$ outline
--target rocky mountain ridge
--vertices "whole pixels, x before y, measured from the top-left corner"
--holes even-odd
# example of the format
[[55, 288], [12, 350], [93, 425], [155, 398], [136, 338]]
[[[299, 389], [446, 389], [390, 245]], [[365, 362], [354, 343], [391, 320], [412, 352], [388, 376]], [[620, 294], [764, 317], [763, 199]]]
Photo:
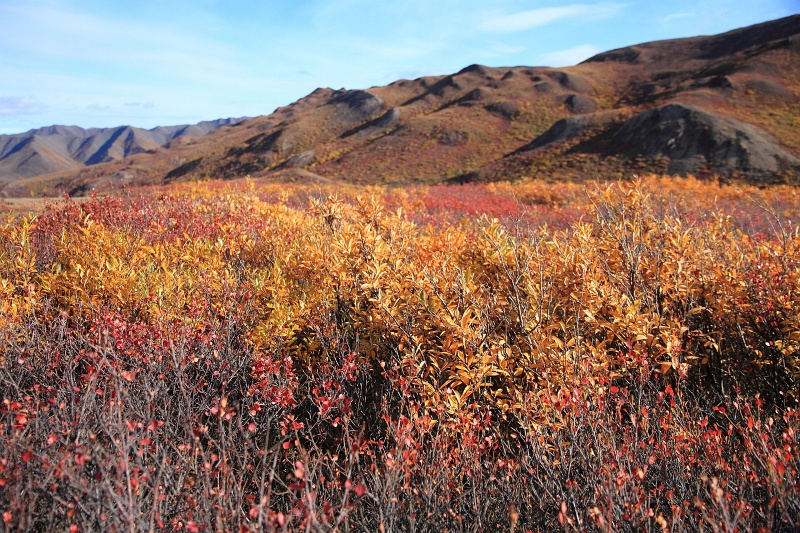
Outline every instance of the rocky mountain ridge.
[[190, 125], [160, 126], [149, 130], [128, 126], [86, 129], [76, 126], [55, 125], [31, 130], [22, 134], [0, 135], [0, 182], [7, 182], [57, 171], [81, 168], [85, 166], [114, 161], [139, 153], [155, 150], [180, 137], [196, 137], [205, 135], [221, 127], [241, 123], [245, 118], [228, 118], [202, 122]]

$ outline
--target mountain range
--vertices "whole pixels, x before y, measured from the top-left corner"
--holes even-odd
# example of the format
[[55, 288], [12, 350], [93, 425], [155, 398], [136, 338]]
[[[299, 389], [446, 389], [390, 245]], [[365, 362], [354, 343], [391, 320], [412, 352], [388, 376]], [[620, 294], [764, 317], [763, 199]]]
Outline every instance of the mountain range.
[[107, 162], [116, 161], [135, 154], [149, 152], [167, 145], [172, 141], [181, 137], [196, 137], [205, 135], [224, 126], [236, 125], [246, 118], [228, 118], [202, 122], [190, 125], [162, 126], [147, 130], [129, 126], [84, 129], [76, 126], [57, 125], [35, 129], [20, 134], [0, 135], [0, 184], [59, 171], [76, 169]]
[[16, 136], [0, 136], [0, 195], [17, 196], [63, 193], [77, 194], [139, 184], [157, 184], [204, 178], [243, 178], [386, 184], [482, 181], [530, 177], [551, 179], [620, 178], [639, 172], [712, 176], [763, 183], [778, 182], [800, 183], [800, 14], [718, 35], [650, 42], [601, 53], [575, 66], [562, 68], [469, 66], [452, 75], [430, 76], [359, 90], [321, 88], [270, 115], [237, 121], [207, 123], [207, 134], [190, 138], [176, 128], [93, 130], [56, 126]]

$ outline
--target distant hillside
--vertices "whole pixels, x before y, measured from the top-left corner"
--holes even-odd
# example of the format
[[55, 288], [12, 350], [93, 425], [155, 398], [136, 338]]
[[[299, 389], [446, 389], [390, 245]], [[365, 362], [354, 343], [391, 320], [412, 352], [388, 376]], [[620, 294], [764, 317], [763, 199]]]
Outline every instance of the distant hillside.
[[0, 184], [20, 179], [58, 171], [81, 168], [85, 166], [119, 160], [135, 154], [154, 150], [179, 137], [203, 136], [223, 126], [239, 123], [245, 119], [228, 118], [188, 125], [161, 127], [148, 130], [128, 126], [86, 129], [74, 126], [57, 125], [31, 130], [25, 133], [10, 135], [0, 135]]
[[[114, 161], [13, 182], [0, 192], [10, 196], [53, 192], [77, 194], [129, 184], [153, 184], [202, 178], [234, 179], [248, 176], [267, 179], [341, 181], [369, 184], [435, 183], [445, 181], [495, 180], [534, 177], [553, 179], [619, 178], [646, 171], [680, 174], [718, 175], [755, 182], [800, 182], [800, 14], [718, 35], [651, 42], [602, 53], [576, 66], [564, 68], [470, 66], [454, 74], [405, 80], [366, 90], [320, 89], [272, 114], [248, 120], [234, 128], [224, 128], [190, 141], [178, 139], [152, 151], [139, 141], [145, 152]], [[64, 158], [65, 149], [51, 146], [51, 159]]]

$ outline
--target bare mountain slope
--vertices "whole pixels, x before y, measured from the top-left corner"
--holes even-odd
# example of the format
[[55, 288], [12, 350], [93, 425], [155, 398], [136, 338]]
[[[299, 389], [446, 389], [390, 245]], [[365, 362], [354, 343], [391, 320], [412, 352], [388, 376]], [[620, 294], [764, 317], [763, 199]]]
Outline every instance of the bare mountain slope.
[[0, 183], [57, 171], [73, 169], [95, 164], [118, 160], [134, 154], [154, 150], [163, 146], [175, 138], [185, 136], [202, 136], [223, 126], [240, 122], [244, 119], [221, 119], [197, 124], [166, 127], [159, 127], [149, 130], [125, 126], [115, 128], [85, 129], [74, 126], [49, 126], [14, 135], [0, 135]]
[[[163, 146], [107, 163], [17, 181], [1, 191], [8, 195], [35, 194], [50, 191], [77, 193], [139, 183], [148, 184], [203, 178], [235, 179], [244, 176], [394, 184], [509, 179], [527, 176], [560, 179], [623, 177], [641, 171], [711, 174], [762, 182], [800, 181], [800, 40], [800, 14], [719, 35], [646, 43], [606, 52], [569, 68], [470, 66], [454, 74], [398, 81], [386, 86], [353, 91], [320, 89], [268, 116], [260, 117], [192, 139], [176, 139]], [[134, 133], [122, 131], [111, 146], [117, 146]], [[53, 154], [73, 153], [66, 148], [52, 146]]]

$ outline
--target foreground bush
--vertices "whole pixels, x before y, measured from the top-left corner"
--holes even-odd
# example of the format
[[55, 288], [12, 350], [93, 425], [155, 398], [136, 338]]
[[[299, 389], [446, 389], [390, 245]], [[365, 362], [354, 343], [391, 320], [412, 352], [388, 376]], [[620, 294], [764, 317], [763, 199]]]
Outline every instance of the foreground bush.
[[138, 198], [108, 198], [54, 206], [38, 217], [11, 220], [0, 228], [0, 422], [0, 509], [8, 530], [421, 530], [789, 530], [800, 526], [798, 381], [800, 377], [800, 280], [796, 202], [765, 202], [757, 191], [651, 178], [633, 184], [585, 188], [537, 183], [389, 191], [278, 189], [268, 186], [189, 186]]

